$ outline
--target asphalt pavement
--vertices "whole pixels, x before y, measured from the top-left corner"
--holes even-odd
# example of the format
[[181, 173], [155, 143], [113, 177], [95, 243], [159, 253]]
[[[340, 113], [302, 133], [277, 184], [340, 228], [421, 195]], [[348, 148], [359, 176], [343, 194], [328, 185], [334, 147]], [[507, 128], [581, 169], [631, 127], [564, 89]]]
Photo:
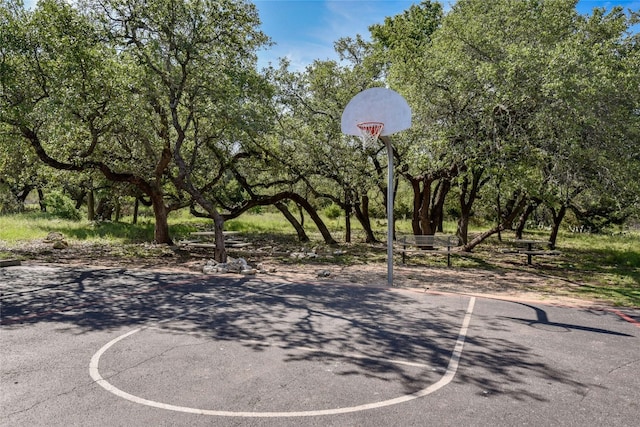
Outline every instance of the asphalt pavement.
[[586, 309], [388, 288], [294, 281], [274, 274], [246, 277], [231, 275], [222, 277], [123, 269], [79, 268], [52, 266], [14, 266], [0, 269], [0, 426], [420, 426], [428, 425], [451, 426], [633, 426], [640, 414], [637, 392], [640, 388], [640, 310]]

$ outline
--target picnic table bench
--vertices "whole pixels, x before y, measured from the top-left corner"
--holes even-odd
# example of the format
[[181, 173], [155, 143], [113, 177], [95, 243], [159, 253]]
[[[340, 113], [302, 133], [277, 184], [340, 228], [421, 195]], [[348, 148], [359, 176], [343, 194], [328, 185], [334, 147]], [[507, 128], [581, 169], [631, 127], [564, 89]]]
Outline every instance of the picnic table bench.
[[402, 263], [405, 265], [407, 254], [418, 253], [428, 254], [429, 253], [443, 253], [447, 255], [447, 266], [451, 266], [451, 247], [458, 247], [458, 237], [451, 235], [406, 235], [400, 237], [397, 241], [400, 246], [399, 250], [402, 255]]
[[[187, 246], [202, 248], [215, 248], [215, 232], [211, 231], [204, 231], [200, 232], [193, 232], [189, 234], [198, 240], [191, 240], [183, 242]], [[223, 234], [225, 238], [225, 248], [243, 248], [251, 245], [252, 244], [232, 237], [240, 233], [238, 232], [226, 231]]]
[[547, 241], [536, 240], [522, 239], [516, 239], [511, 241], [519, 246], [527, 248], [525, 249], [518, 249], [517, 251], [518, 253], [527, 255], [527, 265], [532, 265], [532, 256], [549, 256], [560, 255], [562, 252], [555, 250], [547, 250], [536, 248], [537, 246], [546, 245], [550, 243]]

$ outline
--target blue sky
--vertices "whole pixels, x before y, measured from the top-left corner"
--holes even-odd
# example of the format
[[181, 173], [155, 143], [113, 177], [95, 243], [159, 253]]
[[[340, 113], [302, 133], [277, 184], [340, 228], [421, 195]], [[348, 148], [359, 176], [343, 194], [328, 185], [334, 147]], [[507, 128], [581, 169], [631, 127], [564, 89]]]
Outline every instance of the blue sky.
[[[419, 4], [421, 0], [253, 0], [259, 10], [263, 30], [276, 44], [267, 51], [260, 53], [260, 65], [264, 66], [270, 61], [276, 65], [279, 57], [288, 57], [293, 69], [300, 69], [317, 59], [338, 59], [332, 47], [334, 42], [340, 38], [359, 34], [366, 38], [369, 36], [368, 27], [373, 24], [383, 22], [385, 17], [399, 14], [414, 4]], [[596, 7], [604, 7], [608, 10], [617, 5], [634, 10], [640, 10], [640, 0], [580, 0], [577, 7], [579, 13], [588, 14]], [[453, 0], [441, 0], [447, 10]]]
[[[315, 60], [338, 59], [332, 47], [335, 41], [343, 37], [353, 37], [358, 33], [367, 39], [369, 35], [368, 27], [373, 24], [383, 22], [385, 17], [399, 14], [414, 4], [418, 4], [421, 0], [253, 0], [259, 11], [263, 30], [276, 44], [268, 50], [259, 53], [259, 66], [264, 67], [270, 62], [277, 66], [278, 58], [287, 57], [294, 69], [301, 69]], [[608, 9], [616, 5], [640, 11], [640, 0], [579, 0], [578, 11], [585, 14], [590, 13], [594, 7], [604, 7]], [[37, 0], [24, 0], [27, 7], [31, 7]], [[449, 5], [454, 0], [441, 0], [442, 4]]]

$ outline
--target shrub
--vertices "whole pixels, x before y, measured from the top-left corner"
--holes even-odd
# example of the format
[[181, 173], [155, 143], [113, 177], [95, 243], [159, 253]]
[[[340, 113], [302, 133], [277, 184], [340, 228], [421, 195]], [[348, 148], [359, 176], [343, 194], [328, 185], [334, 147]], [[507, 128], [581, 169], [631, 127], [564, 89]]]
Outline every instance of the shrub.
[[334, 220], [341, 216], [342, 210], [339, 206], [333, 203], [332, 204], [328, 206], [324, 209], [324, 213], [326, 217], [332, 220]]
[[23, 210], [23, 206], [9, 189], [6, 185], [0, 185], [0, 214], [3, 214], [20, 212]]
[[48, 213], [59, 218], [77, 221], [81, 219], [81, 214], [75, 207], [74, 202], [67, 196], [60, 192], [51, 192], [45, 198], [45, 202]]

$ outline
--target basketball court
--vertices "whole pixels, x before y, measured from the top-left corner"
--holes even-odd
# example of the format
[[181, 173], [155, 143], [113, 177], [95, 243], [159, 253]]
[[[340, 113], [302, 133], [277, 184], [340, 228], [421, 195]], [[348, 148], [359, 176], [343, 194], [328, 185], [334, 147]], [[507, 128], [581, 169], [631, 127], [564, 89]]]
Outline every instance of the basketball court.
[[612, 425], [632, 425], [638, 416], [639, 311], [588, 310], [382, 287], [296, 280], [275, 274], [247, 278], [231, 275], [223, 277], [116, 269], [23, 266], [1, 269], [2, 299], [0, 425], [323, 425], [515, 425], [592, 425], [597, 422]]

